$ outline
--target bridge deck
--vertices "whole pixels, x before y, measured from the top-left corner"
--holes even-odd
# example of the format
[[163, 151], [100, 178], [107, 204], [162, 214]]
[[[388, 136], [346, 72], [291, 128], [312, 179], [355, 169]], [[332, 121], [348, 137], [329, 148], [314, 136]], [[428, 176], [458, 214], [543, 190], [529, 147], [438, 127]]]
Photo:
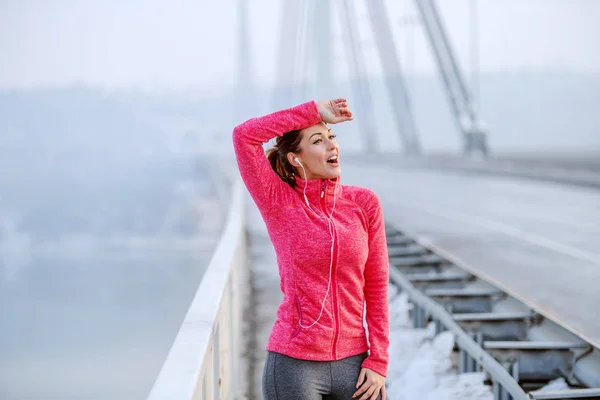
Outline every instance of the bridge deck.
[[594, 345], [600, 348], [600, 320], [597, 309], [600, 299], [600, 191], [502, 177], [464, 175], [427, 170], [394, 168], [384, 164], [366, 166], [344, 162], [341, 182], [369, 187], [378, 193], [382, 201], [387, 222], [421, 237], [452, 257], [463, 266], [517, 298], [547, 317], [564, 326]]

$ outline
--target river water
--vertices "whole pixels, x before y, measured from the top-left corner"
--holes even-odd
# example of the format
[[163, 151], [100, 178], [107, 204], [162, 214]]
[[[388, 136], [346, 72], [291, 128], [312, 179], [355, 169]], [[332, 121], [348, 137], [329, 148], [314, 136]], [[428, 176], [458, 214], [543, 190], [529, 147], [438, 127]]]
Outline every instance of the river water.
[[217, 195], [220, 191], [207, 163], [195, 155], [167, 157], [129, 164], [130, 168], [94, 173], [81, 180], [81, 174], [34, 174], [38, 179], [31, 179], [32, 175], [4, 174], [0, 190], [0, 399], [145, 399], [166, 356], [210, 258], [222, 229], [226, 207]]

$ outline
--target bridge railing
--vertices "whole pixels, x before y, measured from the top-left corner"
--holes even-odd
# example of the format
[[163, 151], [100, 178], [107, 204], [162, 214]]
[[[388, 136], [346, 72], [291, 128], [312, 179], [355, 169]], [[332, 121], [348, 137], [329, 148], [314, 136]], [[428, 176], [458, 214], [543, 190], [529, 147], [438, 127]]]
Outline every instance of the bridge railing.
[[228, 399], [237, 398], [242, 390], [244, 372], [241, 355], [242, 347], [242, 314], [243, 302], [248, 289], [247, 279], [247, 244], [245, 239], [243, 193], [241, 181], [234, 182], [231, 201], [225, 228], [211, 260], [168, 355], [149, 395], [148, 400], [183, 399]]

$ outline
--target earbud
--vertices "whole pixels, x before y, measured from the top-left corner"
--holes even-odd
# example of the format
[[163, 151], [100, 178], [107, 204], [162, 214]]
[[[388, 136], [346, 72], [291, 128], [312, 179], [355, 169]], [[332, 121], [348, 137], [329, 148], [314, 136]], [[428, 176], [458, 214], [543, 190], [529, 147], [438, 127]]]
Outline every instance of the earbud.
[[301, 166], [302, 164], [298, 158], [299, 157], [295, 157], [294, 160], [300, 164]]

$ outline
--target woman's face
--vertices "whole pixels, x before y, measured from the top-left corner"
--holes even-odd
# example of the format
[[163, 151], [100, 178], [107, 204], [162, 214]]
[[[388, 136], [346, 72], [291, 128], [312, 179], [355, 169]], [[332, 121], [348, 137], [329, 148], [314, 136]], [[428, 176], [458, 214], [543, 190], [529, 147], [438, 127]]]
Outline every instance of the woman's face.
[[[302, 137], [300, 144], [301, 153], [295, 154], [291, 153], [287, 156], [290, 163], [295, 166], [298, 174], [306, 179], [330, 179], [339, 177], [341, 172], [339, 160], [339, 145], [336, 140], [333, 132], [325, 123], [320, 123], [304, 129], [300, 133]], [[294, 160], [294, 156], [298, 158], [304, 167], [304, 171], [300, 165]], [[305, 173], [299, 174], [305, 171]]]

